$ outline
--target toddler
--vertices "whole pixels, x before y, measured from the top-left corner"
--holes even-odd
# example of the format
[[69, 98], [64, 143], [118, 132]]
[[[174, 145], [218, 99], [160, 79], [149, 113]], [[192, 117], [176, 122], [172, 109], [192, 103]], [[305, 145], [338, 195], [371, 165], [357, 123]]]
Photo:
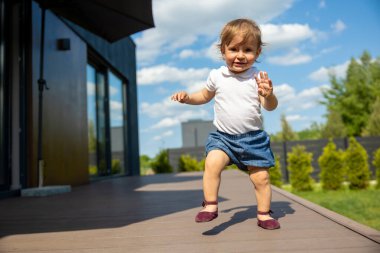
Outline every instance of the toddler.
[[218, 193], [221, 180], [221, 172], [227, 165], [236, 164], [240, 169], [248, 171], [250, 179], [254, 185], [257, 202], [257, 225], [265, 229], [275, 229], [280, 228], [279, 222], [270, 216], [271, 189], [268, 170], [274, 165], [274, 157], [270, 147], [269, 135], [264, 131], [261, 113], [261, 106], [270, 111], [277, 107], [278, 101], [273, 92], [272, 82], [267, 73], [256, 69], [253, 65], [260, 55], [263, 45], [260, 28], [254, 21], [247, 19], [237, 19], [226, 24], [221, 32], [219, 48], [226, 65], [213, 70], [209, 74], [205, 88], [192, 94], [183, 91], [173, 94], [171, 99], [182, 103], [194, 105], [204, 104], [215, 98], [214, 111], [214, 121], [217, 131], [210, 133], [206, 145], [206, 154], [205, 169], [203, 177], [203, 187], [204, 195], [203, 208], [195, 217], [195, 222], [208, 222], [218, 217]]

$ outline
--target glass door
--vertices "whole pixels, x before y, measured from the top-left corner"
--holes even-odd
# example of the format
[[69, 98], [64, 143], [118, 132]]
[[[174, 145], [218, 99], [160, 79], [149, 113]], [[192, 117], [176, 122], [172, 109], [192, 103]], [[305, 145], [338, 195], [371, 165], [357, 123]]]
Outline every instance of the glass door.
[[112, 167], [112, 174], [125, 174], [125, 151], [124, 146], [125, 148], [124, 119], [123, 104], [125, 104], [123, 100], [123, 81], [111, 72], [109, 74], [109, 81], [110, 113], [110, 123], [111, 145]]
[[88, 136], [89, 144], [88, 142], [89, 158], [89, 173], [91, 177], [103, 176], [111, 174], [111, 161], [109, 151], [109, 124], [106, 123], [109, 122], [108, 105], [107, 78], [105, 73], [96, 69], [93, 65], [87, 65], [87, 94]]

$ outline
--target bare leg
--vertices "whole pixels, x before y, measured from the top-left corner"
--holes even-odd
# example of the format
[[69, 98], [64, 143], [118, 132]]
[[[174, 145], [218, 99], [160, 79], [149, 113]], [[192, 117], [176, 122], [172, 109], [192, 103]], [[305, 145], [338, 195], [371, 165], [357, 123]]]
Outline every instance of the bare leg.
[[[220, 150], [213, 150], [208, 153], [206, 158], [205, 165], [205, 171], [203, 177], [203, 183], [204, 199], [207, 201], [217, 201], [218, 197], [218, 193], [221, 180], [221, 172], [229, 162], [229, 158], [226, 153]], [[217, 210], [217, 205], [208, 205], [201, 211], [213, 212]]]
[[[250, 178], [255, 188], [255, 192], [257, 203], [257, 210], [263, 212], [268, 212], [270, 209], [271, 200], [272, 192], [270, 184], [268, 168], [256, 167], [252, 167], [250, 166], [248, 167], [249, 171]], [[267, 215], [259, 215], [258, 213], [257, 218], [264, 221], [265, 220], [272, 219], [269, 214]]]

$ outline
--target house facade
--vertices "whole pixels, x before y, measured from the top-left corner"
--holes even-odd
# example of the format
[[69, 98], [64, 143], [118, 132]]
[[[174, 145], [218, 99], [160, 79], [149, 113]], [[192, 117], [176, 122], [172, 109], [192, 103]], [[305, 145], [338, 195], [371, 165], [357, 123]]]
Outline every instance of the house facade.
[[[47, 10], [45, 21], [45, 32], [43, 77], [46, 82], [42, 95], [39, 89], [41, 50], [41, 10], [38, 4], [30, 0], [11, 1], [7, 0], [0, 0], [0, 196], [18, 195], [21, 189], [36, 187], [42, 174], [44, 185], [70, 185], [74, 186], [88, 183], [93, 178], [115, 175], [139, 175], [139, 155], [135, 45], [130, 37], [111, 43], [64, 19]], [[41, 146], [43, 165], [43, 174], [39, 170], [38, 148], [39, 112], [39, 101], [43, 101], [42, 109]], [[112, 133], [117, 133], [117, 138]]]

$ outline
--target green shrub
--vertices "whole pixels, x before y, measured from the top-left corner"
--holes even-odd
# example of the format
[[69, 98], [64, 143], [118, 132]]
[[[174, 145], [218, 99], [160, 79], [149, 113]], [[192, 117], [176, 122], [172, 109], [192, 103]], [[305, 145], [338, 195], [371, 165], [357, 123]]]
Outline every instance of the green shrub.
[[379, 189], [380, 189], [380, 148], [375, 151], [374, 156], [373, 164], [376, 168], [376, 182], [377, 180], [376, 188]]
[[197, 171], [201, 171], [202, 169], [200, 166], [200, 165], [196, 159], [187, 154], [185, 155], [181, 155], [179, 159], [178, 170], [181, 172]]
[[287, 158], [288, 168], [287, 168], [290, 173], [290, 181], [292, 188], [297, 191], [309, 191], [313, 189], [313, 180], [310, 175], [313, 170], [313, 168], [311, 164], [312, 160], [312, 153], [306, 152], [305, 147], [306, 146], [298, 145], [293, 147], [291, 152], [289, 153]]
[[121, 173], [121, 163], [119, 159], [112, 159], [111, 173], [113, 174], [117, 174]]
[[95, 176], [99, 173], [98, 172], [97, 166], [92, 166], [94, 165], [90, 166], [89, 167], [89, 175], [91, 176]]
[[205, 156], [203, 159], [199, 161], [198, 165], [201, 171], [203, 171], [205, 168], [205, 158], [206, 160]]
[[151, 166], [154, 172], [157, 173], [169, 173], [173, 172], [173, 169], [171, 165], [169, 164], [168, 151], [163, 149], [158, 153], [151, 163]]
[[281, 166], [279, 158], [279, 156], [275, 155], [275, 166], [270, 168], [269, 171], [271, 185], [272, 184], [276, 186], [281, 188], [283, 183], [282, 180]]
[[321, 172], [319, 176], [322, 184], [322, 188], [326, 190], [336, 190], [341, 189], [344, 178], [344, 173], [343, 154], [341, 151], [337, 150], [336, 146], [331, 139], [328, 144], [323, 148], [323, 154], [319, 157], [318, 161]]
[[151, 158], [149, 156], [145, 155], [141, 155], [140, 158], [140, 175], [145, 175], [154, 174], [153, 170], [151, 168]]
[[366, 150], [358, 143], [354, 137], [349, 137], [349, 145], [345, 153], [345, 165], [347, 169], [347, 177], [349, 184], [349, 189], [365, 189], [369, 186], [370, 172], [368, 162], [368, 156]]

